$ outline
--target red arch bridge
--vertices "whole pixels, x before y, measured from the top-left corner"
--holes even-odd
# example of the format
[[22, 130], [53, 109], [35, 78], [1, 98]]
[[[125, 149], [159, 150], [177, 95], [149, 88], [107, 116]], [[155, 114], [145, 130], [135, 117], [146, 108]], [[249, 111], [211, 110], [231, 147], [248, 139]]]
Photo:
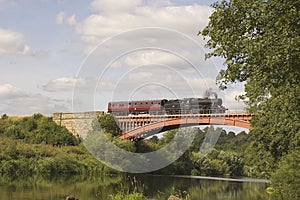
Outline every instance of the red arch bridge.
[[132, 116], [115, 116], [116, 120], [123, 132], [120, 138], [123, 139], [137, 140], [145, 138], [155, 134], [169, 130], [176, 129], [182, 127], [186, 127], [200, 125], [224, 125], [235, 126], [250, 129], [250, 120], [253, 114], [243, 113], [237, 113], [233, 114], [191, 114], [169, 115], [148, 115], [140, 116], [142, 115]]

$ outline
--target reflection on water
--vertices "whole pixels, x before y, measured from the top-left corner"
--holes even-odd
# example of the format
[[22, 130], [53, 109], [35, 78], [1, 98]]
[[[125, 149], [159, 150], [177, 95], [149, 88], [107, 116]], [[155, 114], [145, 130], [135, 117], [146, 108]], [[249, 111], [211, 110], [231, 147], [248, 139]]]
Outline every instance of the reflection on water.
[[57, 178], [50, 180], [45, 180], [41, 178], [35, 177], [17, 180], [12, 180], [2, 177], [0, 180], [0, 200], [12, 200], [16, 199], [27, 200], [63, 200], [67, 195], [72, 194], [76, 196], [80, 200], [107, 200], [110, 194], [115, 194], [120, 191], [128, 192], [135, 191], [143, 192], [149, 199], [166, 200], [170, 194], [177, 194], [187, 192], [192, 200], [211, 199], [249, 200], [256, 199], [267, 199], [268, 197], [265, 191], [268, 183], [250, 182], [241, 182], [218, 180], [197, 179], [182, 177], [159, 176], [141, 175], [127, 175], [123, 174], [121, 175], [90, 177], [79, 177]]
[[[190, 195], [191, 199], [195, 200], [206, 199], [226, 199], [235, 200], [266, 199], [267, 195], [264, 189], [267, 187], [266, 183], [248, 182], [224, 181], [218, 180], [196, 179], [191, 179], [180, 177], [160, 177], [143, 176], [142, 179], [145, 185], [152, 186], [145, 189], [146, 193], [155, 195], [152, 198], [159, 199], [167, 199], [168, 196], [173, 193], [185, 191]], [[158, 195], [157, 191], [161, 191]]]

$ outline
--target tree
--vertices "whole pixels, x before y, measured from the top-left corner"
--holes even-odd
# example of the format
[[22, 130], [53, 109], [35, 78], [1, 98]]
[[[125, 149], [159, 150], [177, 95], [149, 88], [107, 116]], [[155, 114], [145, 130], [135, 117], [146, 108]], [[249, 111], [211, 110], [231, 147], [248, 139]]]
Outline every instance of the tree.
[[[300, 145], [300, 125], [299, 121], [300, 111], [300, 87], [299, 83], [300, 77], [299, 62], [300, 34], [300, 16], [299, 14], [300, 2], [291, 0], [253, 0], [249, 1], [239, 0], [235, 0], [227, 1], [223, 0], [213, 4], [215, 11], [210, 17], [210, 21], [207, 27], [198, 33], [205, 37], [209, 37], [206, 46], [214, 51], [207, 54], [207, 58], [218, 56], [225, 59], [226, 70], [222, 70], [219, 75], [217, 81], [222, 89], [226, 89], [227, 85], [238, 82], [245, 82], [245, 95], [239, 97], [247, 103], [249, 112], [255, 113], [260, 112], [251, 121], [252, 128], [250, 134], [254, 141], [252, 148], [256, 148], [256, 151], [263, 151], [269, 152], [274, 161], [271, 165], [270, 169], [271, 171], [275, 169], [280, 158], [290, 150]], [[256, 164], [251, 162], [252, 159], [248, 159], [251, 166]], [[252, 154], [251, 157], [255, 158], [256, 154]]]
[[0, 134], [4, 134], [6, 136], [16, 139], [23, 139], [27, 143], [34, 143], [38, 144], [40, 143], [51, 144], [57, 146], [74, 146], [80, 144], [80, 139], [76, 137], [64, 127], [58, 125], [54, 122], [52, 118], [44, 116], [40, 114], [34, 114], [33, 116], [27, 117], [22, 117], [14, 119], [12, 118], [0, 118]]
[[[113, 115], [109, 114], [103, 114], [98, 117], [98, 121], [100, 126], [105, 132], [109, 133], [114, 136], [118, 136], [121, 135], [122, 131], [119, 127]], [[93, 126], [95, 130], [96, 125], [94, 124]]]
[[290, 200], [299, 199], [300, 197], [300, 189], [299, 191], [300, 185], [300, 164], [299, 166], [300, 160], [300, 148], [296, 148], [298, 149], [292, 151], [280, 161], [279, 166], [279, 168], [275, 173], [271, 180], [271, 184], [274, 188], [274, 199]]
[[4, 120], [9, 118], [7, 114], [3, 114], [1, 117], [1, 119], [3, 119]]

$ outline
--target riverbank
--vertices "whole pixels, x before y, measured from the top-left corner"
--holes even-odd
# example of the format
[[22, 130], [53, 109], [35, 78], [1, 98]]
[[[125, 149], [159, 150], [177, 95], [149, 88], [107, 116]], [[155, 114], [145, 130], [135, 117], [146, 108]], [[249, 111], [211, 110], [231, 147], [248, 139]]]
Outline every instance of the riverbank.
[[181, 178], [194, 179], [211, 180], [225, 181], [238, 182], [246, 182], [263, 183], [270, 183], [270, 180], [265, 179], [261, 179], [245, 177], [228, 178], [218, 177], [201, 176], [183, 175], [151, 175], [154, 176], [165, 176]]

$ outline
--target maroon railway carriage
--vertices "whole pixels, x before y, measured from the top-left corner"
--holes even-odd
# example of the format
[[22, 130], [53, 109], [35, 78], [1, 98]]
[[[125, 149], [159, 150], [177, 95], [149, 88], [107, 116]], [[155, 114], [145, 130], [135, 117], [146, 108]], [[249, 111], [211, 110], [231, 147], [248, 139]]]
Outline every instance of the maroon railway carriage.
[[127, 101], [113, 102], [109, 102], [108, 107], [108, 113], [112, 113], [116, 115], [140, 114], [144, 114], [155, 113], [155, 114], [159, 113], [162, 109], [162, 102], [165, 100], [146, 100], [142, 101]]

